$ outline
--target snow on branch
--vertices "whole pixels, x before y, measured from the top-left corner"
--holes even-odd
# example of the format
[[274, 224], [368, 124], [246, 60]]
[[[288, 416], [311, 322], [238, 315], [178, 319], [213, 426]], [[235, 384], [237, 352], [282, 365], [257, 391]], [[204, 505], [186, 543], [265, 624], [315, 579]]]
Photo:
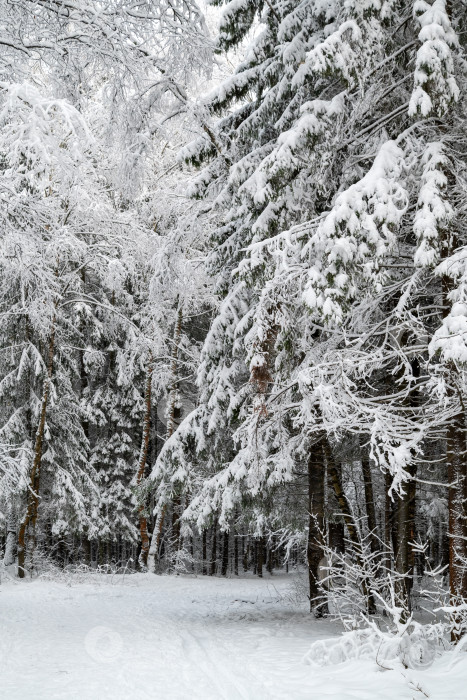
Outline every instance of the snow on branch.
[[414, 231], [419, 241], [419, 245], [415, 253], [414, 261], [416, 266], [424, 267], [431, 266], [437, 263], [439, 259], [443, 233], [454, 214], [452, 207], [445, 197], [445, 192], [447, 185], [447, 177], [446, 172], [449, 162], [442, 143], [436, 142], [428, 144], [422, 159], [423, 169], [421, 177], [421, 184], [414, 224]]
[[355, 67], [360, 53], [359, 48], [363, 39], [362, 31], [356, 21], [350, 20], [341, 24], [338, 29], [329, 36], [321, 43], [309, 52], [306, 60], [298, 70], [293, 81], [294, 85], [298, 86], [304, 83], [306, 79], [314, 74], [325, 74], [331, 72], [339, 72], [350, 85], [355, 84], [356, 78]]
[[431, 5], [424, 0], [417, 0], [414, 4], [414, 16], [421, 28], [418, 37], [422, 44], [417, 53], [414, 77], [414, 88], [409, 106], [409, 115], [419, 114], [425, 117], [432, 114], [442, 116], [446, 111], [451, 103], [457, 101], [459, 97], [459, 89], [454, 74], [454, 63], [451, 49], [456, 48], [458, 44], [457, 36], [452, 28], [446, 7], [446, 0], [435, 0]]
[[317, 254], [317, 262], [309, 269], [308, 280], [303, 297], [309, 308], [318, 311], [326, 322], [341, 323], [343, 316], [343, 308], [362, 288], [379, 290], [385, 278], [384, 262], [395, 247], [397, 240], [397, 230], [407, 206], [408, 194], [401, 181], [404, 165], [404, 151], [393, 141], [387, 141], [380, 149], [371, 168], [363, 178], [338, 196], [332, 210], [320, 224], [311, 245]]
[[10, 166], [15, 167], [32, 177], [44, 172], [45, 168], [56, 167], [57, 163], [71, 157], [78, 161], [82, 158], [82, 154], [92, 143], [93, 139], [84, 119], [75, 107], [65, 100], [46, 97], [36, 88], [28, 83], [0, 83], [0, 124], [2, 128], [2, 144], [8, 155], [7, 161]]

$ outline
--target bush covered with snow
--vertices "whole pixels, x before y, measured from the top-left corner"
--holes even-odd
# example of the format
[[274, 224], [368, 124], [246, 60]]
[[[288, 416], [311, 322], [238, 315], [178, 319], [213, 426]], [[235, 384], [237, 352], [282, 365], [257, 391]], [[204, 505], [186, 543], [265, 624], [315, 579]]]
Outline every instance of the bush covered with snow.
[[437, 625], [431, 625], [423, 626], [413, 622], [400, 634], [393, 634], [381, 630], [375, 625], [346, 632], [341, 637], [324, 640], [318, 640], [313, 643], [304, 658], [305, 662], [311, 665], [324, 666], [339, 664], [352, 659], [372, 659], [384, 668], [389, 669], [393, 667], [393, 662], [400, 662], [404, 667], [413, 669], [426, 667], [431, 665], [437, 656], [441, 654], [449, 645], [444, 638], [444, 631], [442, 627]]

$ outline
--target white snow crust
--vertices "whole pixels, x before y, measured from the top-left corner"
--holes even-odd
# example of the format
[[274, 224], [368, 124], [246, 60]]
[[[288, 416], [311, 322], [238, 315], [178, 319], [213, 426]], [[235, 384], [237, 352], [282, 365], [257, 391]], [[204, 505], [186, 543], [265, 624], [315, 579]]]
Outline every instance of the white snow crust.
[[410, 700], [428, 697], [432, 700], [462, 700], [467, 686], [467, 658], [464, 651], [443, 653], [429, 668], [407, 670], [400, 664], [379, 663], [364, 654], [338, 655], [336, 663], [321, 665], [310, 661], [309, 647], [321, 641], [323, 649], [335, 645], [340, 631], [335, 622], [316, 620], [307, 613], [307, 603], [297, 601], [294, 575], [273, 575], [260, 580], [255, 578], [223, 579], [217, 578], [140, 574], [129, 576], [97, 576], [56, 582], [40, 580], [21, 582], [3, 579], [0, 592], [0, 697], [4, 700], [160, 700], [262, 700], [271, 699], [304, 700]]

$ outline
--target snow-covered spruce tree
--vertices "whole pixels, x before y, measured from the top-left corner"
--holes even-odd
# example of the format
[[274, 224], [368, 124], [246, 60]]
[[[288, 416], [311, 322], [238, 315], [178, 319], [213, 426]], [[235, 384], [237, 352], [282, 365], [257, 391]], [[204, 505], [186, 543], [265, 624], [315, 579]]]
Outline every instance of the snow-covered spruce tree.
[[[256, 274], [263, 276], [262, 270], [232, 278], [232, 274], [244, 257], [243, 249], [253, 241], [273, 236], [280, 229], [309, 216], [310, 206], [309, 195], [299, 196], [303, 174], [298, 165], [293, 175], [283, 174], [288, 183], [283, 189], [279, 181], [267, 185], [260, 167], [277, 145], [281, 134], [300, 113], [300, 106], [314, 94], [313, 86], [297, 91], [292, 84], [293, 75], [304, 56], [305, 46], [316, 41], [333, 16], [333, 11], [322, 11], [309, 5], [303, 7], [278, 3], [230, 3], [222, 15], [219, 45], [220, 50], [227, 50], [240, 44], [260, 19], [260, 30], [246, 50], [244, 60], [233, 76], [207, 99], [205, 107], [213, 120], [196, 142], [186, 148], [183, 156], [192, 163], [208, 162], [192, 188], [194, 196], [212, 198], [224, 221], [214, 237], [210, 268], [217, 277], [217, 291], [223, 299], [219, 312], [213, 322], [204, 346], [198, 381], [201, 391], [200, 405], [191, 430], [204, 433], [203, 450], [213, 456], [203, 461], [212, 471], [204, 474], [203, 482], [189, 509], [190, 516], [197, 518], [200, 526], [219, 514], [221, 527], [228, 527], [229, 514], [243, 495], [262, 497], [264, 472], [257, 469], [250, 473], [249, 484], [244, 484], [250, 452], [242, 450], [234, 457], [232, 434], [238, 424], [240, 406], [257, 387], [259, 396], [268, 386], [268, 369], [259, 367], [276, 341], [277, 329], [266, 332], [252, 365], [252, 382], [249, 384], [243, 340], [252, 323], [251, 309], [255, 302], [253, 283]], [[282, 482], [286, 471], [292, 467], [292, 460], [285, 460], [280, 467], [277, 482]], [[216, 116], [228, 110], [227, 116], [216, 121]], [[273, 318], [278, 310], [271, 308], [268, 315]], [[275, 477], [271, 476], [269, 487], [274, 485]]]
[[[147, 296], [141, 314], [152, 330], [154, 340], [148, 348], [152, 357], [153, 391], [154, 402], [158, 405], [158, 419], [162, 429], [161, 443], [165, 442], [162, 453], [170, 452], [172, 435], [196, 402], [196, 389], [192, 379], [199, 362], [199, 345], [205, 334], [205, 320], [212, 304], [211, 286], [203, 264], [207, 238], [211, 225], [202, 205], [188, 199], [185, 194], [189, 175], [182, 174], [174, 158], [176, 150], [169, 141], [164, 148], [167, 154], [164, 165], [170, 162], [171, 168], [161, 167], [163, 185], [156, 193], [156, 203], [164, 201], [165, 207], [154, 207], [154, 228], [156, 232], [154, 251], [147, 268]], [[183, 537], [181, 530], [180, 513], [191, 490], [183, 477], [186, 464], [163, 465], [164, 457], [154, 467], [149, 479], [142, 487], [142, 495], [152, 493], [157, 483], [157, 491], [154, 495], [156, 522], [151, 544], [151, 570], [155, 563], [154, 558], [159, 549], [164, 528], [174, 540], [176, 550], [181, 550]], [[151, 194], [145, 207], [154, 202]], [[171, 521], [166, 517], [168, 509]], [[156, 177], [159, 170], [155, 167]]]
[[[93, 149], [94, 162], [100, 162], [100, 174], [105, 176], [109, 207], [129, 208], [131, 198], [141, 185], [146, 156], [151, 141], [161, 128], [161, 109], [166, 113], [187, 103], [183, 87], [192, 69], [210, 72], [210, 47], [202, 14], [195, 3], [140, 3], [137, 9], [130, 3], [104, 3], [97, 14], [93, 3], [84, 2], [72, 7], [64, 3], [0, 3], [2, 57], [0, 61], [4, 90], [14, 81], [20, 82], [32, 75], [45, 84], [44, 91], [60, 98], [56, 104], [72, 105], [86, 116], [100, 142]], [[72, 359], [73, 388], [79, 401], [71, 400], [71, 409], [82, 415], [80, 420], [82, 435], [76, 438], [83, 454], [93, 453], [89, 474], [95, 460], [101, 464], [99, 430], [93, 430], [93, 420], [98, 421], [99, 403], [105, 400], [105, 392], [96, 375], [106, 330], [95, 331], [105, 323], [84, 304], [77, 311], [74, 341], [81, 346], [88, 343], [89, 326], [93, 325], [91, 347], [81, 348]], [[8, 465], [7, 480], [15, 479], [30, 438], [27, 430], [21, 429], [21, 439], [7, 445]], [[105, 305], [110, 303], [108, 295], [111, 285], [104, 288], [83, 264], [81, 292], [92, 292]], [[93, 511], [95, 522], [88, 532], [106, 534], [110, 515], [99, 521], [98, 509]], [[123, 423], [128, 428], [133, 418], [116, 418], [118, 439], [127, 442]], [[121, 413], [130, 412], [135, 399], [129, 386], [129, 396], [121, 402], [126, 406]], [[75, 151], [88, 146], [77, 138]], [[128, 222], [122, 239], [131, 240]], [[102, 194], [104, 184], [102, 179], [96, 188], [96, 193]], [[91, 389], [100, 388], [97, 397], [91, 395]], [[122, 489], [129, 489], [123, 482], [116, 477]], [[113, 242], [118, 246], [119, 235], [114, 235]], [[24, 411], [30, 414], [30, 400]], [[108, 511], [108, 495], [100, 499], [107, 504]], [[126, 450], [115, 444], [114, 451]], [[105, 468], [99, 470], [101, 478]]]
[[[310, 217], [326, 203], [328, 184], [323, 176], [332, 164], [326, 141], [326, 130], [333, 123], [341, 124], [344, 102], [340, 92], [328, 102], [317, 99], [325, 81], [305, 81], [299, 71], [309, 49], [319, 45], [329, 31], [340, 9], [338, 2], [332, 6], [312, 2], [297, 4], [228, 5], [222, 18], [220, 44], [224, 49], [240, 43], [258, 19], [260, 27], [236, 73], [208, 101], [208, 108], [214, 116], [230, 106], [230, 113], [215, 123], [212, 130], [186, 149], [185, 156], [193, 162], [212, 158], [202, 173], [193, 192], [199, 196], [212, 194], [219, 209], [224, 212], [224, 226], [217, 232], [217, 250], [211, 262], [213, 269], [218, 271], [219, 291], [226, 297], [206, 341], [199, 382], [203, 387], [204, 429], [217, 449], [230, 419], [238, 420], [238, 409], [245, 398], [254, 395], [252, 407], [245, 410], [255, 418], [247, 431], [249, 437], [233, 462], [207, 482], [189, 510], [208, 514], [213, 512], [212, 504], [221, 509], [221, 522], [226, 523], [225, 514], [245, 492], [258, 497], [290, 478], [302, 443], [293, 425], [284, 426], [284, 432], [291, 434], [294, 450], [278, 454], [277, 436], [269, 432], [269, 445], [261, 454], [254, 448], [257, 432], [255, 421], [264, 419], [263, 398], [272, 379], [272, 359], [276, 348], [292, 349], [293, 355], [302, 352], [300, 339], [295, 345], [292, 338], [300, 333], [288, 315], [295, 301], [283, 287], [280, 301], [270, 298], [255, 319], [253, 310], [258, 302], [258, 291], [272, 273], [266, 262], [253, 253], [246, 268], [243, 251], [246, 246], [271, 238], [281, 230]], [[244, 344], [245, 336], [250, 348], [250, 384], [246, 373]], [[324, 158], [319, 160], [311, 148], [317, 143]], [[287, 374], [291, 358], [287, 357], [283, 370]], [[324, 483], [323, 467], [318, 482]], [[313, 459], [315, 464], [323, 464], [323, 459]], [[322, 447], [319, 442], [315, 449], [321, 454]], [[252, 458], [256, 467], [248, 469]], [[302, 449], [301, 459], [308, 460]], [[306, 147], [309, 159], [303, 158]]]
[[87, 555], [91, 560], [90, 551], [92, 539], [98, 540], [98, 552], [102, 555], [102, 547], [117, 549], [115, 556], [123, 560], [124, 554], [137, 540], [137, 535], [135, 514], [136, 504], [132, 487], [135, 468], [139, 453], [139, 440], [143, 402], [141, 394], [144, 380], [140, 365], [132, 356], [131, 349], [134, 344], [129, 339], [137, 333], [130, 324], [132, 315], [129, 307], [134, 304], [133, 298], [125, 289], [125, 278], [120, 273], [130, 274], [121, 267], [119, 271], [114, 268], [109, 284], [109, 302], [113, 309], [96, 309], [95, 314], [99, 324], [97, 337], [91, 332], [84, 358], [85, 385], [81, 400], [86, 408], [87, 418], [86, 431], [89, 442], [90, 463], [95, 472], [99, 490], [99, 511], [94, 514], [92, 525], [86, 541]]
[[[228, 510], [242, 492], [259, 493], [290, 477], [304, 435], [334, 436], [337, 454], [349, 434], [358, 433], [371, 444], [373, 462], [389, 473], [400, 496], [395, 517], [400, 525], [393, 531], [394, 553], [399, 571], [411, 571], [408, 542], [414, 533], [414, 469], [437, 445], [456, 410], [454, 401], [448, 401], [441, 412], [428, 374], [428, 341], [436, 327], [439, 282], [425, 253], [431, 238], [440, 236], [451, 215], [442, 200], [449, 187], [431, 154], [436, 143], [447, 145], [449, 129], [463, 113], [458, 91], [464, 77], [455, 63], [458, 41], [454, 29], [463, 11], [454, 3], [451, 19], [443, 2], [406, 4], [374, 2], [301, 3], [292, 8], [281, 5], [227, 5], [221, 27], [221, 43], [228, 48], [244, 38], [258, 16], [259, 28], [236, 74], [207, 101], [212, 115], [229, 105], [230, 112], [212, 125], [211, 132], [187, 149], [186, 158], [211, 161], [199, 177], [195, 194], [213, 196], [220, 209], [226, 212], [213, 262], [225, 300], [208, 336], [201, 375], [205, 394], [204, 434], [213, 436], [241, 397], [245, 337], [247, 349], [253, 398], [242, 411], [247, 420], [238, 435], [244, 446], [230, 465], [204, 485], [191, 507], [191, 513], [211, 513], [213, 503]], [[286, 432], [287, 419], [295, 428]]]
[[[81, 330], [81, 318], [97, 305], [107, 306], [105, 275], [110, 264], [120, 253], [114, 236], [132, 224], [129, 218], [116, 212], [92, 161], [91, 137], [81, 116], [68, 102], [45, 96], [28, 84], [7, 86], [3, 89], [1, 118], [3, 124], [0, 148], [2, 155], [2, 197], [5, 204], [2, 222], [2, 321], [5, 325], [3, 340], [9, 356], [3, 381], [14, 385], [8, 406], [2, 406], [4, 440], [14, 451], [21, 447], [29, 452], [19, 479], [15, 479], [15, 490], [28, 504], [19, 518], [19, 573], [24, 574], [24, 548], [34, 549], [39, 502], [43, 503], [52, 532], [57, 535], [72, 531], [81, 532], [88, 524], [96, 494], [93, 471], [88, 462], [89, 441], [84, 428], [86, 417], [79, 394], [81, 389], [80, 345], [85, 339]], [[83, 286], [86, 275], [93, 281], [93, 289]]]
[[[345, 95], [347, 115], [345, 139], [335, 123], [328, 128], [340, 158], [339, 190], [329, 212], [304, 227], [298, 226], [266, 246], [252, 244], [248, 268], [272, 260], [276, 266], [276, 279], [264, 285], [264, 300], [256, 311], [256, 317], [265, 316], [273, 305], [282, 308], [292, 293], [282, 294], [289, 284], [312, 314], [304, 324], [316, 329], [311, 354], [297, 369], [296, 381], [304, 397], [299, 422], [336, 437], [338, 447], [350, 430], [371, 436], [373, 461], [393, 476], [392, 489], [399, 489], [394, 544], [395, 563], [400, 575], [409, 574], [399, 595], [406, 600], [410, 590], [414, 563], [409, 544], [415, 538], [415, 470], [423, 466], [442, 435], [441, 425], [447, 430], [447, 483], [462, 482], [458, 464], [463, 450], [463, 418], [458, 414], [463, 382], [458, 366], [448, 381], [446, 391], [434, 382], [444, 398], [440, 405], [434, 396], [432, 375], [439, 369], [428, 361], [442, 337], [447, 347], [452, 347], [444, 322], [430, 346], [429, 341], [448, 303], [438, 306], [440, 297], [446, 294], [446, 269], [442, 264], [432, 271], [442, 258], [448, 256], [451, 277], [456, 277], [450, 256], [462, 240], [451, 238], [462, 220], [463, 165], [446, 136], [464, 115], [458, 85], [465, 78], [454, 62], [458, 41], [443, 3], [415, 3], [413, 20], [407, 18], [402, 26], [410, 27], [416, 39], [395, 52], [418, 48], [414, 78], [404, 64], [400, 80], [395, 78], [388, 48], [378, 56], [382, 61], [373, 66], [373, 40], [366, 47], [366, 69], [355, 73], [360, 93], [347, 87]], [[348, 40], [338, 55], [328, 58], [328, 47], [339, 38], [340, 29], [308, 55], [301, 72], [319, 76], [323, 71], [323, 55], [328, 75], [344, 77], [341, 55], [352, 50]], [[466, 516], [461, 506], [460, 492], [450, 487], [451, 532], [460, 549], [451, 556], [450, 578], [455, 590], [462, 590], [462, 538], [452, 530], [453, 523], [461, 523]], [[362, 103], [384, 109], [384, 101], [378, 95], [401, 96], [401, 106], [373, 120], [368, 127], [349, 135], [352, 119]], [[377, 27], [380, 38], [393, 41], [397, 33], [386, 34], [383, 14]], [[361, 23], [350, 4], [341, 18]], [[249, 352], [255, 353], [256, 337], [265, 337], [264, 323], [260, 325]], [[279, 383], [276, 390], [281, 399], [291, 402], [283, 388]], [[374, 3], [373, 21], [385, 7], [377, 8]], [[362, 167], [366, 157], [371, 165], [366, 172]], [[346, 60], [344, 72], [348, 72], [353, 64]], [[447, 294], [454, 301], [453, 283]], [[280, 407], [275, 416], [284, 414]]]
[[187, 102], [186, 88], [193, 72], [207, 76], [211, 70], [211, 46], [202, 12], [194, 0], [176, 0], [170, 3], [144, 0], [136, 8], [133, 2], [104, 0], [96, 11], [94, 0], [84, 0], [72, 6], [61, 0], [56, 2], [21, 0], [12, 4], [2, 0], [0, 7], [1, 36], [0, 79], [9, 82], [33, 81], [46, 85], [49, 93], [70, 103], [83, 114], [99, 142], [98, 152], [103, 156], [103, 166], [109, 186], [127, 205], [139, 195], [144, 187], [146, 157], [154, 140], [158, 139], [167, 115], [186, 110]]

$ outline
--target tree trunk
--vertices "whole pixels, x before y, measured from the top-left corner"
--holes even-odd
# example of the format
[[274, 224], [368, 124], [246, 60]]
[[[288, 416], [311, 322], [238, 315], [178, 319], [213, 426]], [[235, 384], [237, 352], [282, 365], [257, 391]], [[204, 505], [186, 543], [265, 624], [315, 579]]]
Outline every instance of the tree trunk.
[[[362, 548], [359, 534], [348, 499], [342, 487], [341, 478], [333, 457], [328, 441], [324, 439], [324, 450], [326, 457], [329, 478], [335, 494], [349, 534], [349, 538], [354, 546], [357, 561], [364, 572], [364, 561], [362, 555]], [[369, 592], [369, 582], [363, 578], [361, 583], [363, 594], [367, 601], [367, 609], [370, 614], [376, 614], [376, 607], [373, 595]]]
[[13, 507], [11, 505], [8, 512], [7, 527], [7, 532], [4, 557], [4, 565], [9, 566], [15, 563], [17, 545], [16, 547], [17, 528], [16, 515]]
[[257, 573], [258, 577], [263, 577], [264, 555], [264, 538], [260, 537], [257, 541]]
[[213, 531], [212, 538], [211, 560], [210, 565], [210, 576], [216, 575], [217, 563], [217, 519], [213, 522], [212, 531]]
[[[148, 359], [145, 394], [145, 407], [143, 423], [142, 442], [136, 482], [137, 486], [140, 485], [145, 475], [148, 453], [150, 432], [151, 414], [152, 381], [153, 369], [154, 366], [152, 353], [150, 351]], [[144, 502], [139, 505], [139, 524], [141, 543], [141, 550], [139, 558], [140, 565], [143, 569], [147, 569], [149, 549], [149, 540], [147, 524], [147, 518], [145, 513], [146, 505]]]
[[[462, 410], [450, 422], [447, 432], [447, 450], [448, 480], [450, 484], [448, 504], [449, 512], [449, 565], [451, 605], [457, 605], [467, 598], [467, 556], [465, 523], [466, 519], [465, 501], [466, 481], [465, 456], [466, 451], [465, 428], [465, 416]], [[460, 630], [453, 630], [453, 641], [457, 641], [461, 634]]]
[[380, 548], [377, 533], [376, 511], [375, 506], [373, 485], [370, 462], [363, 446], [361, 446], [362, 451], [361, 460], [362, 469], [364, 484], [366, 514], [369, 532], [371, 553], [376, 553]]
[[386, 567], [390, 572], [391, 568], [392, 532], [392, 502], [389, 493], [391, 485], [391, 476], [387, 471], [385, 474], [385, 502], [384, 525], [385, 562]]
[[234, 575], [238, 576], [239, 572], [239, 553], [238, 540], [237, 521], [238, 515], [238, 511], [236, 508], [235, 515], [235, 523], [233, 532], [234, 542]]
[[[174, 334], [171, 363], [171, 385], [169, 397], [169, 410], [167, 427], [166, 440], [170, 438], [175, 431], [176, 427], [176, 409], [178, 385], [178, 358], [182, 327], [183, 317], [183, 311], [180, 304], [177, 313], [177, 318], [174, 330]], [[159, 556], [159, 550], [163, 527], [168, 504], [164, 504], [159, 515], [157, 526], [154, 531], [151, 546], [151, 555], [154, 559]]]
[[91, 549], [91, 542], [88, 538], [87, 536], [84, 536], [83, 544], [84, 552], [84, 560], [86, 564], [86, 565], [90, 567], [92, 562]]
[[203, 575], [207, 575], [207, 531], [205, 528], [202, 533], [202, 571]]
[[181, 524], [180, 517], [182, 508], [180, 496], [178, 494], [174, 496], [172, 503], [172, 534], [173, 546], [175, 551], [179, 551], [181, 546]]
[[[409, 498], [407, 484], [406, 484], [404, 494], [398, 498], [397, 502], [396, 519], [396, 535], [397, 547], [395, 557], [395, 566], [398, 576], [395, 581], [395, 589], [399, 604], [407, 611], [409, 610], [409, 589], [407, 575], [408, 577], [409, 561], [408, 529], [409, 523]], [[405, 621], [404, 615], [402, 620]]]
[[271, 546], [268, 546], [266, 552], [266, 568], [269, 574], [272, 575], [273, 571], [273, 542], [272, 540]]
[[[459, 405], [459, 411], [449, 422], [446, 435], [446, 455], [449, 489], [448, 503], [449, 567], [451, 605], [455, 606], [467, 599], [467, 515], [466, 511], [467, 495], [467, 483], [466, 456], [467, 452], [466, 429], [466, 419], [462, 389], [462, 380], [454, 362], [449, 362], [446, 367], [448, 372], [448, 395], [453, 402], [457, 401]], [[444, 277], [442, 281], [443, 285], [443, 304], [446, 315], [450, 304], [450, 294], [453, 290], [454, 284], [450, 278]], [[461, 620], [455, 619], [456, 627], [452, 632], [452, 640], [458, 642], [463, 633], [461, 627]]]
[[339, 522], [334, 522], [328, 523], [329, 540], [329, 544], [332, 549], [341, 554], [345, 553], [345, 524], [341, 521]]
[[245, 546], [244, 537], [242, 537], [242, 549], [243, 551], [242, 562], [244, 574], [248, 572], [248, 567], [250, 555], [250, 541], [248, 536], [248, 540], [246, 548]]
[[325, 492], [325, 467], [322, 440], [311, 446], [308, 462], [308, 508], [309, 518], [307, 550], [307, 556], [309, 583], [310, 610], [317, 617], [323, 616], [327, 611], [327, 605], [319, 604], [319, 600], [322, 591], [319, 585], [319, 569], [323, 554], [325, 519], [324, 514]]
[[[80, 391], [80, 395], [83, 399], [86, 390], [89, 386], [89, 382], [86, 369], [85, 359], [85, 351], [83, 347], [79, 352]], [[82, 424], [84, 434], [87, 440], [89, 439], [89, 420], [87, 417], [83, 417]], [[86, 293], [86, 271], [84, 267], [81, 271], [81, 277], [83, 288], [83, 293]], [[80, 332], [84, 340], [85, 323], [82, 318], [80, 325]], [[115, 294], [113, 291], [112, 296], [112, 306], [115, 306]], [[115, 353], [112, 352], [111, 355]]]
[[229, 532], [226, 530], [223, 534], [222, 558], [221, 575], [226, 576], [228, 571], [229, 551]]
[[[396, 570], [399, 576], [396, 580], [396, 593], [401, 604], [407, 612], [403, 617], [404, 622], [411, 608], [411, 591], [413, 586], [414, 564], [414, 554], [410, 543], [415, 541], [416, 488], [414, 478], [416, 474], [416, 465], [411, 465], [408, 470], [411, 478], [405, 485], [405, 491], [399, 498], [397, 502], [397, 547], [395, 551], [395, 562]], [[416, 407], [418, 403], [418, 391], [416, 385], [410, 392], [407, 402], [410, 407]], [[418, 360], [416, 358], [411, 362], [412, 376], [417, 379], [420, 375], [420, 369]]]
[[29, 477], [29, 484], [26, 513], [20, 525], [18, 536], [18, 577], [23, 578], [25, 574], [25, 568], [26, 546], [28, 546], [30, 556], [33, 556], [35, 544], [35, 531], [38, 509], [40, 477], [43, 445], [47, 410], [53, 367], [53, 360], [55, 344], [55, 315], [52, 319], [48, 348], [47, 373], [44, 380], [39, 421], [35, 441], [33, 462]]

